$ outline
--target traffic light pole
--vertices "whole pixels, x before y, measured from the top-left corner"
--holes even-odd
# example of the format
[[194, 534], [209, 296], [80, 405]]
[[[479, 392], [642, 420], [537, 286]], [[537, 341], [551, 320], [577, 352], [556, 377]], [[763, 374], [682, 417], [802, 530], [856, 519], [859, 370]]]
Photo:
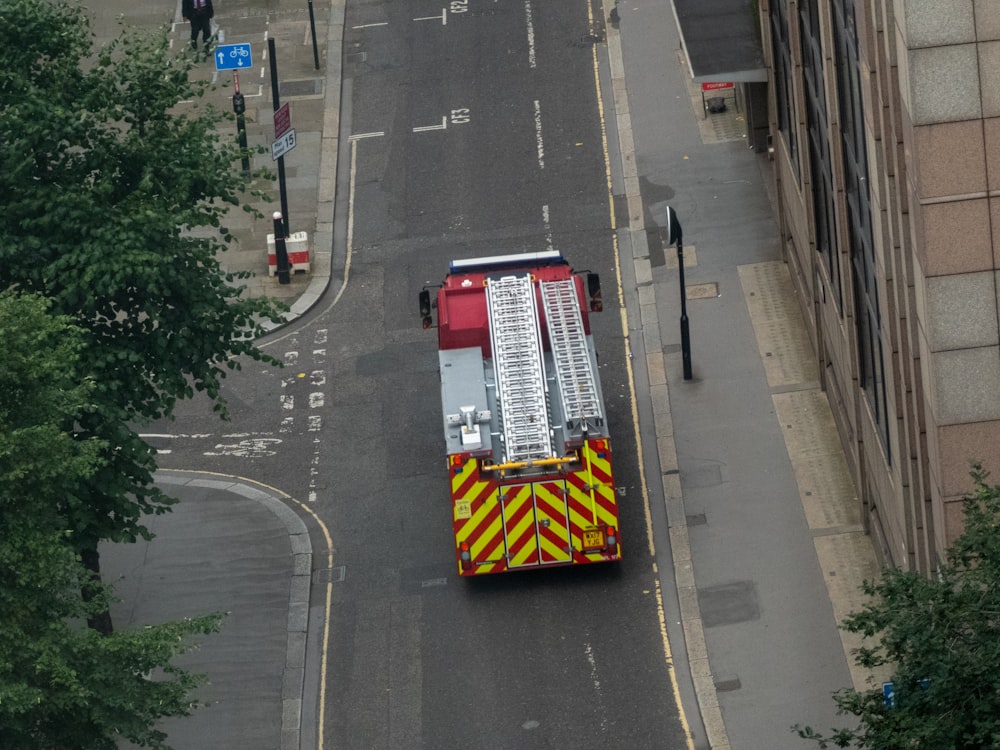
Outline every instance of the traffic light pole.
[[245, 121], [245, 100], [240, 90], [238, 74], [234, 71], [233, 75], [234, 93], [232, 99], [233, 110], [236, 116], [237, 134], [241, 152], [242, 169], [248, 177], [250, 173], [250, 163], [247, 142], [247, 135]]

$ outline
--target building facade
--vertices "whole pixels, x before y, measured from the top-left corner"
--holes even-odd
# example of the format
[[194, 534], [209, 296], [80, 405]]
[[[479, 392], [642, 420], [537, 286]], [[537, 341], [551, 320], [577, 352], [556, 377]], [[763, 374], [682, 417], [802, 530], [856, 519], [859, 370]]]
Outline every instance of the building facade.
[[962, 526], [962, 498], [971, 488], [970, 461], [977, 460], [1000, 482], [1000, 3], [996, 0], [761, 0], [757, 5], [769, 85], [770, 149], [784, 251], [812, 337], [826, 390], [852, 471], [866, 525], [885, 563], [931, 573]]

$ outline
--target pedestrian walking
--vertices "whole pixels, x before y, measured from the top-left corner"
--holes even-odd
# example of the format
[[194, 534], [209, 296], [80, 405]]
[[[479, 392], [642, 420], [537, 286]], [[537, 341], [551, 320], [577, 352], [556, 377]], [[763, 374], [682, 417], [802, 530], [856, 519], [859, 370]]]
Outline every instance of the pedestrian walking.
[[197, 38], [200, 30], [202, 34], [204, 46], [207, 51], [211, 34], [211, 20], [214, 15], [212, 0], [182, 0], [182, 16], [190, 22], [191, 28], [191, 48], [197, 51]]

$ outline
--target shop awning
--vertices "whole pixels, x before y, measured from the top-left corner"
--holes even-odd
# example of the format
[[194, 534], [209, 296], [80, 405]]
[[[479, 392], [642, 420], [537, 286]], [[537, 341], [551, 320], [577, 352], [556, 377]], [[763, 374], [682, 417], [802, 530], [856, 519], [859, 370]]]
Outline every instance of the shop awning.
[[752, 0], [673, 0], [674, 12], [689, 70], [695, 82], [727, 81], [740, 82], [763, 82], [768, 79], [762, 52], [756, 5]]

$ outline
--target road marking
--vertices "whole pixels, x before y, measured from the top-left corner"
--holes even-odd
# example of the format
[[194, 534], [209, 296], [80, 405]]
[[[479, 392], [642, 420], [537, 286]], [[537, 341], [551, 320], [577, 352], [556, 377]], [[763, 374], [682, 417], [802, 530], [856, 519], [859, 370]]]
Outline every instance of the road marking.
[[365, 138], [380, 137], [385, 135], [384, 131], [374, 131], [365, 133], [353, 134], [349, 136], [349, 140], [352, 141]]
[[546, 203], [542, 208], [543, 225], [545, 230], [546, 246], [547, 250], [553, 250], [553, 241], [550, 222], [549, 206]]
[[309, 408], [321, 408], [324, 404], [324, 392], [315, 392], [309, 394]]
[[542, 133], [540, 103], [538, 100], [534, 100], [534, 119], [535, 123], [538, 161], [540, 169], [544, 169], [544, 149]]
[[228, 455], [246, 458], [258, 458], [276, 455], [276, 450], [271, 450], [283, 441], [276, 438], [256, 438], [249, 440], [243, 440], [236, 444], [217, 444], [214, 451], [205, 451], [202, 455], [211, 456], [221, 456]]
[[415, 133], [418, 132], [423, 132], [435, 130], [443, 130], [447, 129], [448, 118], [443, 115], [441, 125], [414, 127], [411, 131]]
[[420, 17], [412, 19], [415, 21], [436, 20], [440, 19], [442, 21], [442, 25], [446, 25], [447, 21], [446, 16], [448, 10], [443, 8], [441, 16], [425, 17]]
[[282, 408], [286, 410], [290, 410], [294, 409], [294, 396], [290, 394], [284, 394], [280, 396], [280, 400]]
[[530, 0], [525, 0], [524, 4], [526, 16], [527, 35], [528, 43], [528, 55], [529, 67], [533, 69], [536, 68], [536, 61], [534, 31], [532, 17], [532, 8]]
[[373, 23], [357, 25], [353, 26], [352, 29], [360, 29], [373, 27], [386, 26], [388, 25], [388, 22], [375, 22]]
[[322, 424], [322, 417], [319, 415], [309, 415], [307, 418], [308, 425], [307, 430], [310, 432], [316, 432], [321, 430]]
[[283, 434], [288, 433], [291, 431], [294, 420], [294, 416], [287, 416], [282, 419], [279, 428], [279, 434]]
[[143, 433], [138, 436], [144, 439], [148, 438], [179, 439], [200, 439], [213, 437], [213, 434], [175, 434], [153, 433]]

